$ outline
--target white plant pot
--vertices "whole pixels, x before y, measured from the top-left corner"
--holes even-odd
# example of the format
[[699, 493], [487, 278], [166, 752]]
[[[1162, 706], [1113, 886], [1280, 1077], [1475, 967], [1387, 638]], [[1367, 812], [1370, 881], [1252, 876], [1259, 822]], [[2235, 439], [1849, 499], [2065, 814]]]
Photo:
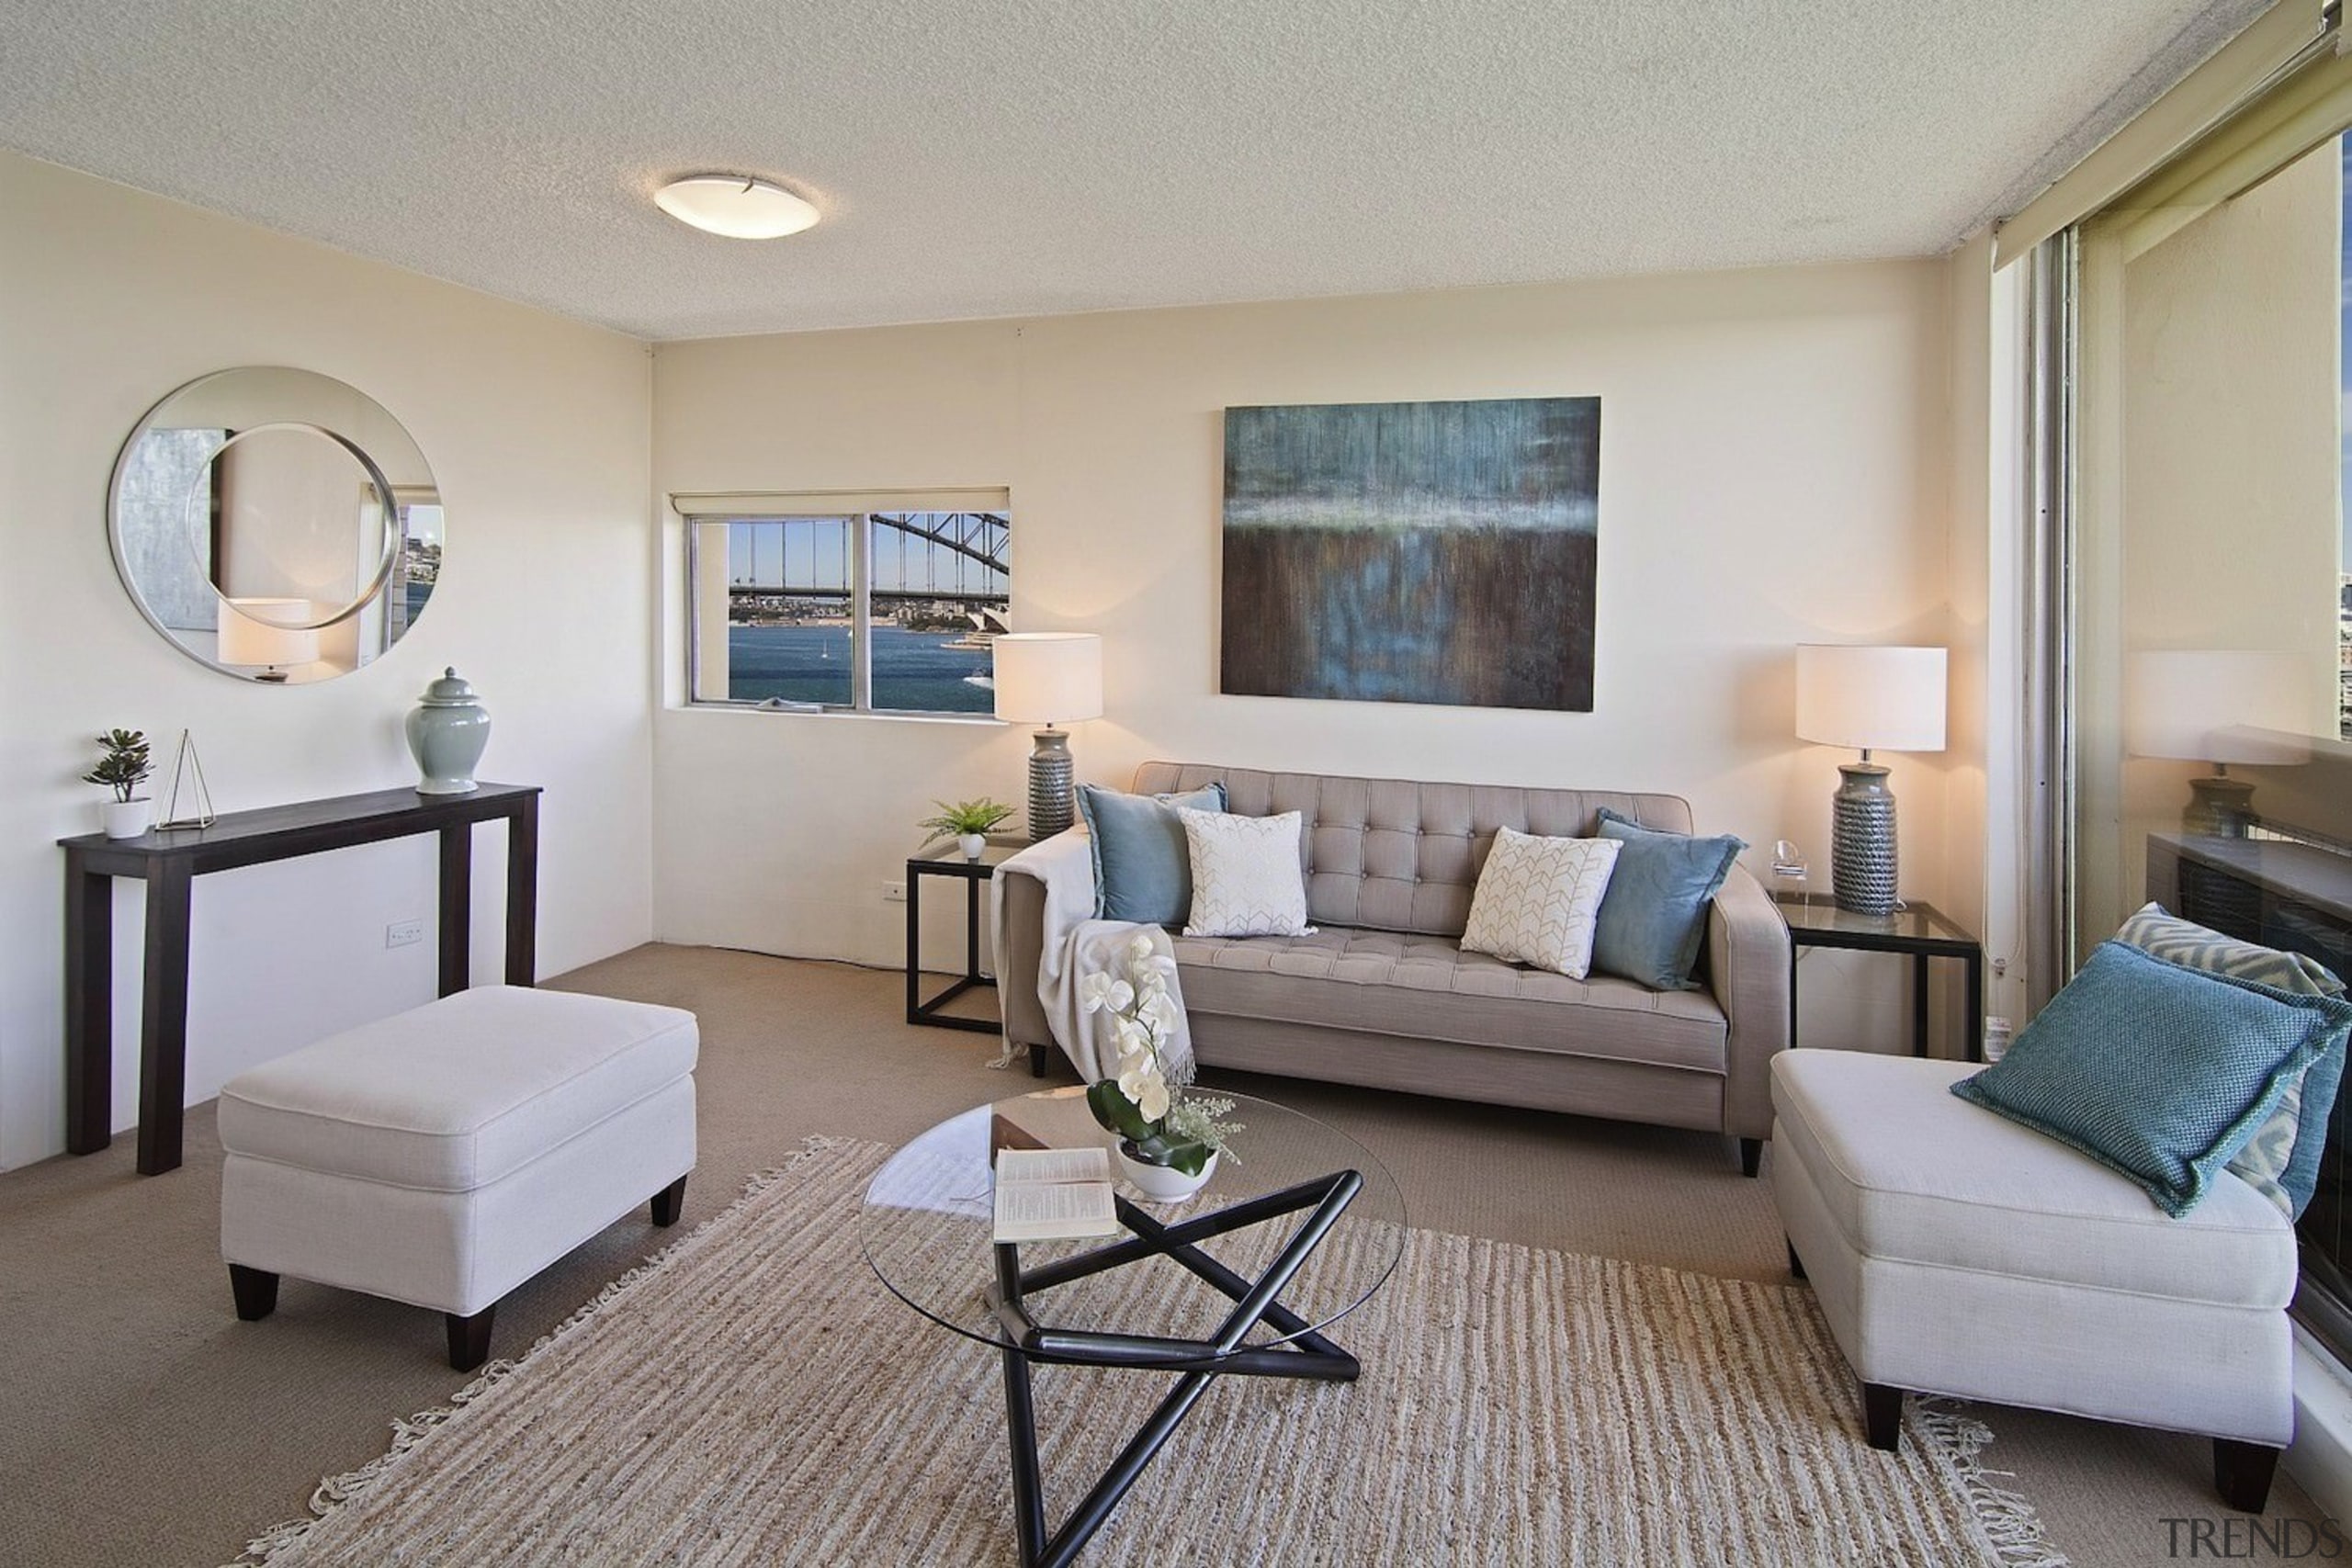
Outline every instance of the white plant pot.
[[988, 847], [985, 835], [975, 833], [959, 835], [956, 840], [959, 849], [967, 860], [978, 861]]
[[153, 816], [153, 803], [151, 797], [139, 797], [127, 802], [109, 800], [102, 804], [103, 830], [106, 837], [118, 840], [134, 838], [143, 835], [151, 829]]
[[1123, 1139], [1114, 1151], [1126, 1180], [1139, 1190], [1146, 1199], [1156, 1201], [1175, 1201], [1192, 1197], [1202, 1189], [1215, 1173], [1220, 1155], [1213, 1151], [1198, 1175], [1188, 1175], [1171, 1168], [1152, 1164], [1129, 1156]]

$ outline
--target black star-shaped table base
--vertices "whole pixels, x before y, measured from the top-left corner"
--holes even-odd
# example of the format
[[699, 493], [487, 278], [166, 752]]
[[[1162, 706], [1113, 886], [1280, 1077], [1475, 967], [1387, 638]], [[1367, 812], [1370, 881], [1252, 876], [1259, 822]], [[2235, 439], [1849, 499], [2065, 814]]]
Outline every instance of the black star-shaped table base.
[[[1359, 1361], [1277, 1300], [1363, 1187], [1361, 1174], [1351, 1168], [1165, 1226], [1124, 1198], [1115, 1200], [1116, 1214], [1132, 1237], [1023, 1272], [1015, 1244], [995, 1244], [997, 1280], [986, 1296], [1008, 1340], [1001, 1349], [1018, 1534], [1025, 1568], [1058, 1568], [1074, 1561], [1215, 1378], [1232, 1374], [1351, 1382], [1361, 1374]], [[1048, 1536], [1038, 1457], [1030, 1370], [1038, 1364], [1155, 1370], [1177, 1373], [1176, 1383], [1057, 1530]], [[1168, 1258], [1236, 1302], [1212, 1338], [1190, 1339], [1053, 1328], [1040, 1325], [1030, 1312], [1030, 1298], [1052, 1287], [1155, 1257]], [[1198, 1242], [1306, 1211], [1274, 1261], [1254, 1280], [1240, 1275], [1201, 1250]], [[1246, 1337], [1262, 1321], [1284, 1337], [1277, 1344], [1247, 1345]]]

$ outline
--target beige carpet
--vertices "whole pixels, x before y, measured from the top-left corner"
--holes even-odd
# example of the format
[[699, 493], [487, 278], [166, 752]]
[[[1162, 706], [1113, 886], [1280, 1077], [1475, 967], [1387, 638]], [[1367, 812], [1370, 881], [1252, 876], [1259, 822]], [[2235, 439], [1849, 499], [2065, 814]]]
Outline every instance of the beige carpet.
[[[0, 1563], [62, 1568], [207, 1568], [265, 1524], [298, 1514], [322, 1477], [358, 1468], [383, 1452], [390, 1422], [445, 1403], [465, 1380], [447, 1368], [437, 1314], [291, 1280], [275, 1315], [261, 1324], [236, 1321], [218, 1251], [220, 1151], [209, 1102], [189, 1111], [185, 1168], [153, 1179], [132, 1173], [133, 1141], [0, 1174], [0, 1335], [11, 1349], [0, 1383]], [[1276, 1078], [1220, 1078], [1320, 1118], [1375, 1149], [1402, 1189], [1413, 1223], [1430, 1229], [1777, 1286], [1789, 1282], [1767, 1183], [1742, 1179], [1724, 1140], [1704, 1134]], [[693, 1008], [702, 1019], [698, 1168], [685, 1201], [690, 1225], [727, 1207], [751, 1173], [778, 1165], [810, 1134], [847, 1134], [896, 1145], [955, 1112], [1028, 1086], [1025, 1077], [986, 1070], [991, 1038], [904, 1025], [899, 975], [714, 950], [650, 945], [561, 977], [560, 986]], [[2165, 1559], [2169, 1517], [2219, 1525], [2225, 1517], [2211, 1489], [2209, 1445], [2192, 1438], [1997, 1407], [1982, 1413], [1998, 1438], [1984, 1457], [2033, 1503], [2055, 1543], [2081, 1568], [2139, 1568]], [[648, 1226], [640, 1208], [501, 1303], [494, 1354], [515, 1355], [673, 1235]], [[2312, 1501], [2284, 1477], [2272, 1495], [2271, 1518], [2318, 1521]], [[820, 1442], [822, 1434], [786, 1434], [778, 1443]]]
[[[2051, 1562], [2026, 1511], [1973, 1473], [1982, 1428], [1947, 1413], [1914, 1411], [1903, 1454], [1881, 1455], [1861, 1442], [1834, 1348], [1805, 1292], [1413, 1230], [1396, 1276], [1336, 1332], [1366, 1363], [1353, 1386], [1227, 1378], [1214, 1386], [1089, 1551], [1089, 1562], [1747, 1564]], [[284, 1527], [253, 1548], [273, 1568], [444, 1563], [992, 1563], [1015, 1562], [997, 1356], [919, 1317], [879, 1288], [856, 1242], [857, 1199], [888, 1151], [872, 1143], [824, 1139], [531, 1351], [410, 1427], [382, 1462], [322, 1488], [319, 1520]], [[1160, 1374], [1045, 1368], [1037, 1377], [1049, 1519], [1058, 1519], [1168, 1385]], [[1098, 1306], [1156, 1322], [1180, 1270], [1156, 1263], [1087, 1280]], [[1347, 1269], [1350, 1250], [1393, 1247], [1393, 1230], [1341, 1225], [1317, 1263]], [[1997, 1517], [2005, 1550], [1994, 1548], [1981, 1511]]]

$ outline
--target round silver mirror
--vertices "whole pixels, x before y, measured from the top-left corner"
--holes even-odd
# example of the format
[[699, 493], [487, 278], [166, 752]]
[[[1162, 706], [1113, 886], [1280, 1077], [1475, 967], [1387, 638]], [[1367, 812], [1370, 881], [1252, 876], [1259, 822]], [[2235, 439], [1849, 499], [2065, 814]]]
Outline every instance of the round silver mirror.
[[116, 464], [109, 497], [109, 536], [119, 574], [142, 614], [175, 647], [227, 675], [267, 682], [305, 682], [332, 678], [366, 665], [397, 641], [422, 613], [438, 579], [445, 524], [436, 483], [416, 443], [383, 407], [341, 381], [310, 372], [272, 367], [222, 370], [181, 387], [153, 408], [127, 439]]

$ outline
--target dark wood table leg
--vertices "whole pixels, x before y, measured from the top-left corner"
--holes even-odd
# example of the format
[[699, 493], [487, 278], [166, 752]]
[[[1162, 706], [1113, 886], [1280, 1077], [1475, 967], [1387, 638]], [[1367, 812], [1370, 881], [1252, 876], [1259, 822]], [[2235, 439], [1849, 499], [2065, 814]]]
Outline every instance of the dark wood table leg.
[[468, 823], [457, 823], [439, 829], [438, 994], [444, 998], [469, 987], [470, 981], [470, 888], [472, 826]]
[[1913, 997], [1912, 1000], [1914, 1055], [1921, 1058], [1929, 1055], [1929, 964], [1927, 954], [1914, 953], [1912, 959]]
[[1980, 1064], [1984, 1059], [1984, 1026], [1983, 955], [1981, 946], [1964, 956], [1966, 974], [1966, 1041], [1969, 1061]]
[[980, 964], [979, 940], [979, 880], [967, 878], [966, 882], [967, 899], [966, 979], [976, 984], [983, 979]]
[[80, 853], [69, 852], [66, 874], [64, 971], [67, 1148], [74, 1154], [88, 1154], [106, 1148], [111, 1142], [112, 1100], [112, 876], [89, 873]]
[[536, 985], [536, 919], [538, 848], [538, 795], [524, 796], [515, 814], [510, 818], [506, 888], [505, 981], [509, 986], [528, 987]]
[[1790, 947], [1789, 976], [1789, 1010], [1787, 1046], [1793, 1049], [1798, 1043], [1798, 972], [1800, 953], [1798, 944], [1792, 941]]
[[182, 1122], [185, 1099], [187, 997], [192, 876], [187, 859], [151, 860], [147, 872], [140, 1106], [137, 1168], [141, 1175], [157, 1175], [176, 1168], [182, 1161]]
[[906, 1020], [910, 1024], [922, 1021], [922, 1006], [920, 995], [920, 923], [919, 913], [921, 877], [910, 868], [906, 887]]

